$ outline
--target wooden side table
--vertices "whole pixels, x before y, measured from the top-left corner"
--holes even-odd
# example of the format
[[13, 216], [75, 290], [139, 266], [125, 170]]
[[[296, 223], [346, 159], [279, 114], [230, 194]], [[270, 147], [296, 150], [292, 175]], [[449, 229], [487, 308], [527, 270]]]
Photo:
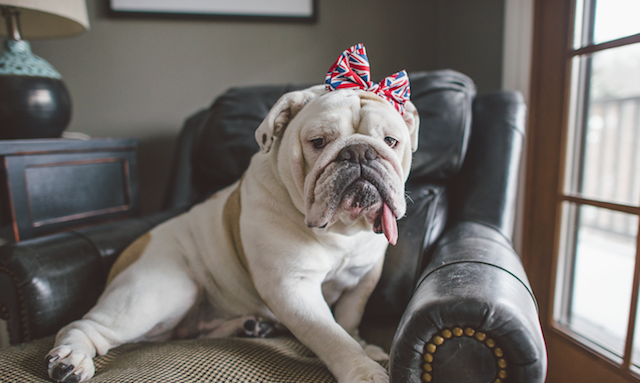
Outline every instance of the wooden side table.
[[63, 139], [38, 139], [34, 140], [0, 140], [0, 159], [2, 163], [0, 181], [0, 242], [15, 242], [53, 233], [139, 215], [136, 153], [139, 141], [132, 139], [92, 139], [87, 141]]

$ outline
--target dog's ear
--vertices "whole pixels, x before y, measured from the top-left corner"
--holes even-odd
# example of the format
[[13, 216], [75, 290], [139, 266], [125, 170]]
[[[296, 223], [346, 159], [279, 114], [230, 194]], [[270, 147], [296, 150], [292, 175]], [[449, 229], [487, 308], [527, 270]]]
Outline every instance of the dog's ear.
[[255, 133], [255, 137], [262, 151], [267, 154], [271, 148], [275, 137], [281, 137], [285, 129], [289, 123], [309, 101], [317, 97], [325, 92], [325, 85], [317, 85], [304, 90], [291, 92], [283, 95], [272, 108], [257, 129]]
[[419, 137], [419, 129], [420, 121], [419, 114], [414, 104], [410, 101], [406, 101], [404, 105], [405, 109], [403, 116], [403, 118], [408, 128], [410, 135], [412, 152], [416, 151], [418, 147]]

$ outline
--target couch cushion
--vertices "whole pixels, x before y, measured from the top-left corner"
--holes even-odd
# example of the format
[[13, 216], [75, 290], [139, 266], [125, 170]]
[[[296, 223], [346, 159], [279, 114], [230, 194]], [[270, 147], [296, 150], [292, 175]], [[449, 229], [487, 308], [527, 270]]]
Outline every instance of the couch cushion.
[[[127, 344], [111, 350], [105, 356], [99, 356], [94, 359], [97, 371], [91, 383], [107, 382], [111, 383], [120, 382], [177, 382], [256, 382], [287, 383], [291, 382], [326, 383], [334, 383], [335, 379], [326, 367], [312, 352], [290, 335], [271, 339], [245, 339], [237, 338], [184, 340], [159, 343], [137, 343]], [[0, 382], [36, 382], [49, 383], [44, 364], [44, 357], [53, 345], [53, 337], [50, 337], [0, 350]], [[387, 367], [386, 361], [382, 366]]]

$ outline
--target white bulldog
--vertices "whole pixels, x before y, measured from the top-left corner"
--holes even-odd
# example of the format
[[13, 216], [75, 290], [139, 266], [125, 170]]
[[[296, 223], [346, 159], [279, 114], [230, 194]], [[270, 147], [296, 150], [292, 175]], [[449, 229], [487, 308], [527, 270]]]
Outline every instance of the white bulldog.
[[365, 305], [379, 278], [387, 245], [397, 241], [396, 219], [405, 215], [404, 185], [410, 169], [412, 152], [417, 148], [419, 119], [416, 108], [408, 101], [403, 116], [388, 102], [372, 92], [351, 89], [326, 92], [323, 85], [283, 95], [254, 134], [262, 150], [253, 157], [243, 178], [182, 215], [158, 226], [132, 244], [114, 265], [107, 287], [95, 307], [82, 318], [61, 329], [46, 360], [49, 376], [59, 382], [86, 381], [94, 375], [93, 357], [127, 342], [200, 336], [213, 338], [239, 335], [267, 336], [284, 326], [324, 362], [339, 382], [389, 382], [387, 372], [375, 360], [388, 358], [379, 347], [367, 344], [359, 338], [358, 329]]

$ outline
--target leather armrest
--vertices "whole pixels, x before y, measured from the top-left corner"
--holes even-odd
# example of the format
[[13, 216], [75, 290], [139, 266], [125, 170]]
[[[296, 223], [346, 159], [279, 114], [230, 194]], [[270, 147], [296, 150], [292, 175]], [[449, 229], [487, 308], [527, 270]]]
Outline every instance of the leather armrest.
[[526, 109], [522, 95], [518, 92], [496, 91], [480, 95], [474, 100], [472, 130], [465, 162], [460, 172], [453, 181], [451, 187], [451, 210], [450, 222], [465, 221], [475, 221], [494, 228], [508, 238], [511, 238], [515, 219], [515, 204], [517, 193], [519, 167], [524, 137], [524, 128]]
[[392, 382], [417, 382], [428, 381], [465, 383], [508, 378], [508, 382], [543, 382], [546, 374], [546, 352], [539, 322], [536, 303], [520, 260], [509, 242], [494, 228], [474, 222], [460, 222], [445, 233], [420, 279], [415, 292], [403, 316], [395, 336], [391, 350], [390, 371]]
[[95, 303], [103, 290], [108, 272], [120, 253], [134, 240], [158, 224], [179, 213], [181, 211], [170, 211], [147, 217], [118, 221], [74, 231], [47, 236], [0, 247], [0, 316], [7, 321], [11, 344], [16, 344], [53, 334], [66, 324], [84, 315]]

